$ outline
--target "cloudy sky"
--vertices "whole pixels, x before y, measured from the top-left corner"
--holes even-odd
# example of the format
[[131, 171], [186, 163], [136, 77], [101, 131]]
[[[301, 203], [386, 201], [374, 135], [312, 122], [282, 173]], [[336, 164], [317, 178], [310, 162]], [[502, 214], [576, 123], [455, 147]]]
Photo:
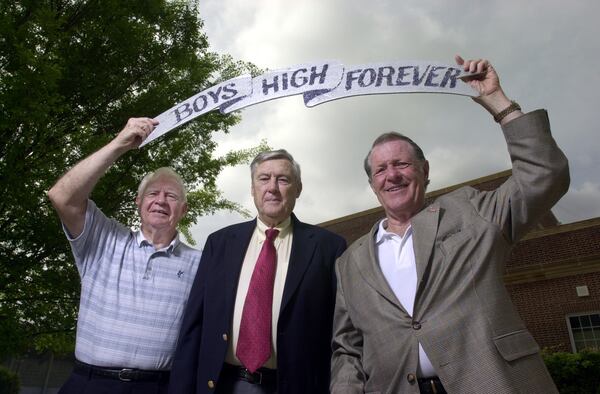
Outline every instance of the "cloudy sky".
[[[553, 209], [560, 221], [567, 223], [600, 216], [600, 141], [596, 117], [600, 100], [600, 53], [598, 44], [600, 4], [597, 0], [567, 2], [555, 0], [447, 1], [421, 0], [307, 0], [297, 1], [255, 0], [203, 0], [199, 6], [212, 51], [231, 54], [234, 58], [252, 62], [262, 69], [275, 69], [332, 59], [348, 65], [394, 61], [424, 60], [452, 64], [455, 53], [467, 58], [486, 58], [491, 60], [500, 76], [502, 86], [509, 97], [519, 102], [525, 111], [541, 108], [548, 109], [554, 136], [570, 160], [572, 183], [568, 193]], [[294, 212], [305, 222], [318, 223], [379, 206], [362, 170], [362, 161], [373, 139], [384, 131], [396, 130], [407, 134], [422, 146], [430, 163], [431, 191], [511, 168], [502, 133], [488, 113], [467, 97], [437, 94], [395, 94], [348, 98], [309, 108], [304, 107], [301, 95], [279, 99], [242, 109], [242, 122], [227, 135], [215, 135], [219, 145], [218, 153], [254, 146], [264, 138], [273, 148], [287, 148], [301, 165], [304, 189]], [[224, 170], [217, 182], [226, 197], [255, 212], [250, 193], [250, 177], [247, 165]], [[246, 220], [237, 214], [219, 212], [213, 216], [201, 218], [192, 231], [201, 248], [208, 234], [226, 225]]]

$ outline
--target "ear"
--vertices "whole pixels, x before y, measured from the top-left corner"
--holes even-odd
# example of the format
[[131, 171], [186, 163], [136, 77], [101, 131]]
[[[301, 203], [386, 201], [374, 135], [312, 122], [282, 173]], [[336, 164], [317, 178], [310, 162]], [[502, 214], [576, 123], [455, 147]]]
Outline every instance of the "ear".
[[135, 199], [135, 203], [137, 206], [139, 210], [141, 207], [141, 199], [138, 194], [138, 197], [137, 195]]
[[429, 163], [426, 159], [423, 165], [423, 169], [424, 177], [425, 180], [429, 179]]
[[299, 198], [301, 194], [302, 190], [302, 183], [299, 183], [297, 189], [296, 198]]
[[187, 202], [184, 202], [182, 205], [182, 212], [181, 217], [183, 217], [187, 214], [188, 210], [188, 206]]

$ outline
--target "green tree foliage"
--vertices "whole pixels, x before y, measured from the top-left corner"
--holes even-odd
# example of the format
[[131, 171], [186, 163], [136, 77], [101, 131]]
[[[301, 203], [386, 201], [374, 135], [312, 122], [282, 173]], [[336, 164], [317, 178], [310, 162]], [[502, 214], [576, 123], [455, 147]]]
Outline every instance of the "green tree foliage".
[[[80, 160], [112, 139], [131, 116], [155, 116], [203, 89], [243, 72], [255, 71], [250, 65], [210, 52], [194, 2], [150, 0], [0, 0], [0, 188], [3, 194], [0, 203], [0, 355], [28, 349], [62, 351], [72, 350], [79, 291], [79, 278], [59, 222], [46, 197], [46, 192], [59, 176]], [[118, 161], [102, 179], [91, 196], [106, 214], [128, 225], [137, 225], [134, 200], [137, 185], [145, 173], [160, 166], [170, 166], [180, 173], [192, 191], [189, 196], [190, 212], [182, 228], [185, 235], [195, 217], [221, 209], [240, 209], [236, 204], [223, 199], [214, 181], [224, 167], [246, 161], [258, 148], [232, 153], [219, 158], [213, 158], [215, 144], [211, 138], [214, 132], [225, 132], [240, 119], [235, 115], [224, 115], [213, 111], [141, 149], [129, 152]]]
[[587, 350], [577, 353], [570, 353], [560, 352], [543, 354], [544, 361], [558, 389], [561, 394], [600, 394], [600, 353], [596, 351]]

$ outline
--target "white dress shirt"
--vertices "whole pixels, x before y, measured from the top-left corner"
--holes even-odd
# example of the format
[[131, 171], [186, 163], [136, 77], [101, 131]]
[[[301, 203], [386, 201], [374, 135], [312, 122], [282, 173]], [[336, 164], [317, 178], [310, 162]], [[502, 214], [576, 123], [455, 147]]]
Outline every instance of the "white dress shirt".
[[[235, 353], [239, 337], [239, 332], [243, 309], [251, 278], [263, 244], [266, 239], [265, 231], [270, 228], [257, 218], [257, 224], [247, 249], [241, 270], [238, 284], [233, 317], [232, 337], [228, 347], [226, 362], [233, 365], [242, 365]], [[277, 253], [277, 267], [274, 282], [272, 312], [272, 352], [270, 358], [263, 366], [267, 368], [276, 369], [277, 365], [276, 359], [277, 325], [288, 268], [293, 236], [291, 217], [287, 219], [274, 228], [279, 230], [279, 234], [273, 242]]]
[[[413, 247], [412, 228], [410, 225], [403, 236], [387, 231], [387, 219], [380, 221], [375, 241], [377, 258], [383, 274], [394, 293], [399, 301], [411, 317], [412, 316], [417, 284], [417, 276], [415, 256]], [[419, 377], [429, 377], [437, 375], [430, 361], [420, 343], [419, 345], [419, 369], [418, 373]]]

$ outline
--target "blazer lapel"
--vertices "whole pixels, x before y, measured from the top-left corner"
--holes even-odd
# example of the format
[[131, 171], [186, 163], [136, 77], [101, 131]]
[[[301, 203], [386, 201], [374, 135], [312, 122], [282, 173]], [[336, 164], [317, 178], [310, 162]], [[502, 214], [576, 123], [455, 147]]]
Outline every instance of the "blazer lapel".
[[356, 264], [362, 276], [367, 283], [384, 298], [406, 313], [407, 312], [395, 295], [384, 276], [377, 260], [375, 250], [375, 236], [379, 223], [378, 221], [372, 228], [367, 237], [360, 238], [361, 245], [353, 251], [354, 255], [351, 260]]
[[311, 261], [316, 245], [313, 231], [297, 219], [293, 213], [291, 216], [293, 228], [293, 237], [289, 264], [281, 304], [280, 311], [284, 310], [300, 283], [303, 276]]
[[423, 283], [423, 277], [428, 267], [429, 262], [434, 246], [438, 228], [440, 209], [439, 203], [434, 202], [420, 212], [411, 220], [411, 224], [413, 231], [413, 246], [415, 255], [417, 274], [417, 292], [415, 302], [415, 306], [417, 303], [417, 298], [422, 290], [421, 287]]
[[226, 308], [233, 310], [241, 269], [248, 246], [256, 225], [256, 219], [248, 222], [241, 223], [237, 229], [229, 234], [227, 239], [222, 261], [217, 264], [224, 279], [219, 285], [225, 285], [225, 295]]

